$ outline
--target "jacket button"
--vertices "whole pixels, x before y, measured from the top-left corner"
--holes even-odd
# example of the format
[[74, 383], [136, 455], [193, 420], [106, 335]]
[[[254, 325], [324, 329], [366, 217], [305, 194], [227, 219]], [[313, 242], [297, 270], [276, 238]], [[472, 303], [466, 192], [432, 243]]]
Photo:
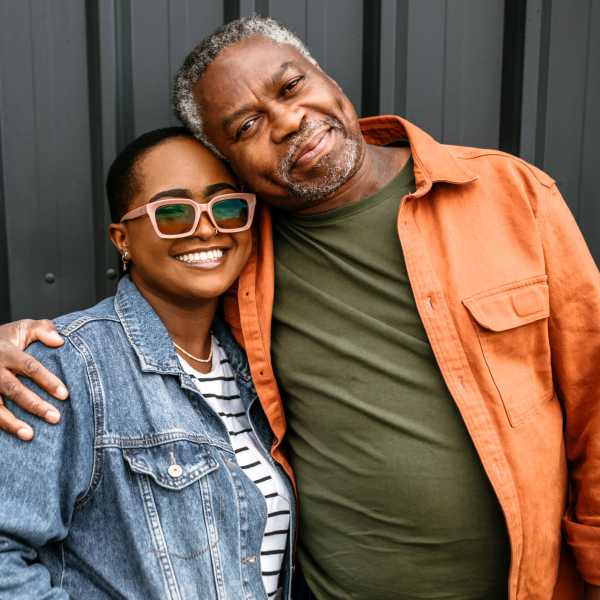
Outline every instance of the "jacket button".
[[176, 478], [180, 477], [183, 473], [183, 470], [181, 466], [177, 464], [173, 464], [168, 467], [168, 473], [171, 477]]

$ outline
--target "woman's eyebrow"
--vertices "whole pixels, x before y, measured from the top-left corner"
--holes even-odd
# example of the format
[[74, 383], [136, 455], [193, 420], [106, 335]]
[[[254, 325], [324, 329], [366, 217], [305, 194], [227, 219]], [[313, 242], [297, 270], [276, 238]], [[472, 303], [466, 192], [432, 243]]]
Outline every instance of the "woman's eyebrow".
[[207, 197], [214, 195], [215, 193], [225, 189], [235, 192], [239, 191], [236, 186], [230, 183], [224, 182], [220, 182], [208, 185], [204, 188], [203, 193], [204, 196]]
[[[188, 189], [176, 188], [174, 189], [164, 190], [159, 192], [150, 198], [149, 203], [163, 198], [176, 198], [193, 199], [193, 193]], [[225, 182], [219, 182], [217, 183], [211, 184], [205, 187], [202, 193], [204, 197], [209, 197], [222, 190], [230, 190], [234, 192], [239, 191], [237, 187], [233, 184]]]
[[155, 201], [165, 197], [184, 198], [188, 199], [192, 199], [192, 193], [190, 190], [179, 188], [175, 188], [177, 189], [164, 190], [156, 194], [150, 198], [149, 202]]

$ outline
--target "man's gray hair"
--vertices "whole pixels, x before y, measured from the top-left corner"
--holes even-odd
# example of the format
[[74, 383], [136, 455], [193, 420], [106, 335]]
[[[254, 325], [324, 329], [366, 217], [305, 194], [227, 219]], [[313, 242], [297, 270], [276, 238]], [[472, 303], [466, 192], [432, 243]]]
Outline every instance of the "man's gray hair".
[[192, 50], [177, 73], [175, 78], [172, 97], [174, 109], [178, 118], [202, 143], [220, 157], [224, 158], [214, 145], [207, 138], [204, 132], [203, 120], [201, 112], [193, 94], [193, 88], [208, 67], [223, 50], [247, 38], [254, 36], [262, 36], [268, 38], [277, 43], [291, 45], [310, 61], [316, 63], [303, 42], [293, 33], [273, 19], [259, 16], [251, 16], [228, 22], [206, 38]]

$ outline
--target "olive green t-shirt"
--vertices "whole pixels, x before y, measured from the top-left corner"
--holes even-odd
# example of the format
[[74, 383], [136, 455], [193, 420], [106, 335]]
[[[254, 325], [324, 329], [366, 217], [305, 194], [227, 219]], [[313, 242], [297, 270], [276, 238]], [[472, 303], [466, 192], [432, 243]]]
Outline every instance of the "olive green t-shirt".
[[409, 282], [395, 225], [401, 197], [415, 190], [411, 159], [397, 177], [372, 197], [320, 214], [301, 216], [275, 214], [276, 291], [272, 335], [272, 355], [286, 406], [290, 458], [298, 480], [300, 499], [300, 531], [298, 557], [307, 580], [318, 600], [330, 598], [372, 600], [494, 600], [506, 598], [510, 552], [506, 528], [499, 505], [454, 402], [445, 386], [417, 311]]

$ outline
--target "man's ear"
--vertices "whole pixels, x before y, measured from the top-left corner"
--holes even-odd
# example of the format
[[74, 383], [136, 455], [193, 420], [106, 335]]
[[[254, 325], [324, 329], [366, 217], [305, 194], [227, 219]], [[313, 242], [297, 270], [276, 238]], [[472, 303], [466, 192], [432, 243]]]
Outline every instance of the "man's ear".
[[109, 225], [109, 236], [118, 253], [122, 255], [124, 251], [128, 248], [128, 239], [127, 230], [125, 224], [120, 223], [116, 224], [114, 223]]

